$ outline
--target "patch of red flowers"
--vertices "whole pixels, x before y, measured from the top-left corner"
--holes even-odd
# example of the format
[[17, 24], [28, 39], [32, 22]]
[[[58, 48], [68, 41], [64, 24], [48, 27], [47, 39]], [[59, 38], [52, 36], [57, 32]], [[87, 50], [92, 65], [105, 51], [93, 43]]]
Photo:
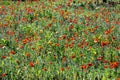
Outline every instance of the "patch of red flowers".
[[103, 41], [101, 42], [102, 48], [103, 48], [109, 44], [109, 42], [107, 41]]
[[112, 62], [111, 64], [110, 62], [110, 67], [113, 68], [118, 68], [119, 64], [118, 62]]

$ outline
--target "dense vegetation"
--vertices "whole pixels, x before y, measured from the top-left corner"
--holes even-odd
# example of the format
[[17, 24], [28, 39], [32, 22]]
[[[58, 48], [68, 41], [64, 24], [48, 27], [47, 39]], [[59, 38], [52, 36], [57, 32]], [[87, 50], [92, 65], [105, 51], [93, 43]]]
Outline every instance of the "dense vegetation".
[[98, 4], [100, 5], [90, 3], [86, 4], [85, 2], [79, 2], [79, 0], [73, 1], [75, 0], [39, 0], [41, 1], [27, 2], [21, 2], [15, 1], [17, 2], [11, 1], [1, 2], [0, 7], [0, 65], [0, 79], [7, 80], [120, 80], [120, 5], [111, 6], [107, 3], [103, 5], [104, 4]]

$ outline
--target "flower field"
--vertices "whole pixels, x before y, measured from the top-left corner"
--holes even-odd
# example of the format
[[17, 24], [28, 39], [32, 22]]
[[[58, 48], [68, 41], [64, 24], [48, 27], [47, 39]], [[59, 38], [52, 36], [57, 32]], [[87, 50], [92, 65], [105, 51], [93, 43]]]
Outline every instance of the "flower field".
[[101, 5], [97, 7], [95, 4], [92, 8], [89, 4], [86, 8], [83, 3], [78, 0], [39, 0], [41, 1], [27, 2], [14, 1], [2, 2], [5, 4], [0, 4], [0, 80], [120, 80], [120, 5], [115, 5], [117, 6], [112, 7], [108, 5]]

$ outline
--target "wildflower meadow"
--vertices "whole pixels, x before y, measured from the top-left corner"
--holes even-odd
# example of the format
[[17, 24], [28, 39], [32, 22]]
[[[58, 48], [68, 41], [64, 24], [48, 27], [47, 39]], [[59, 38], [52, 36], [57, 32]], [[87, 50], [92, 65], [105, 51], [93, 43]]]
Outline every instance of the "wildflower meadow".
[[[3, 1], [0, 1], [0, 80], [120, 80], [120, 4], [114, 3], [114, 5], [109, 3], [104, 3], [100, 2], [98, 3], [86, 2], [86, 0], [39, 0], [31, 1], [33, 0], [27, 1], [12, 1], [7, 0]], [[118, 1], [114, 0], [112, 1]]]

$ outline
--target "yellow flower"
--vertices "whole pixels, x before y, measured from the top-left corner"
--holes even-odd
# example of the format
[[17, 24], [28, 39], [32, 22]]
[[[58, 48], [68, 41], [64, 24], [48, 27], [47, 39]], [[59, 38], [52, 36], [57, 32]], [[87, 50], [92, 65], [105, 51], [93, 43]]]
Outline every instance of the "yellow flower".
[[43, 30], [40, 30], [41, 35], [43, 32]]

